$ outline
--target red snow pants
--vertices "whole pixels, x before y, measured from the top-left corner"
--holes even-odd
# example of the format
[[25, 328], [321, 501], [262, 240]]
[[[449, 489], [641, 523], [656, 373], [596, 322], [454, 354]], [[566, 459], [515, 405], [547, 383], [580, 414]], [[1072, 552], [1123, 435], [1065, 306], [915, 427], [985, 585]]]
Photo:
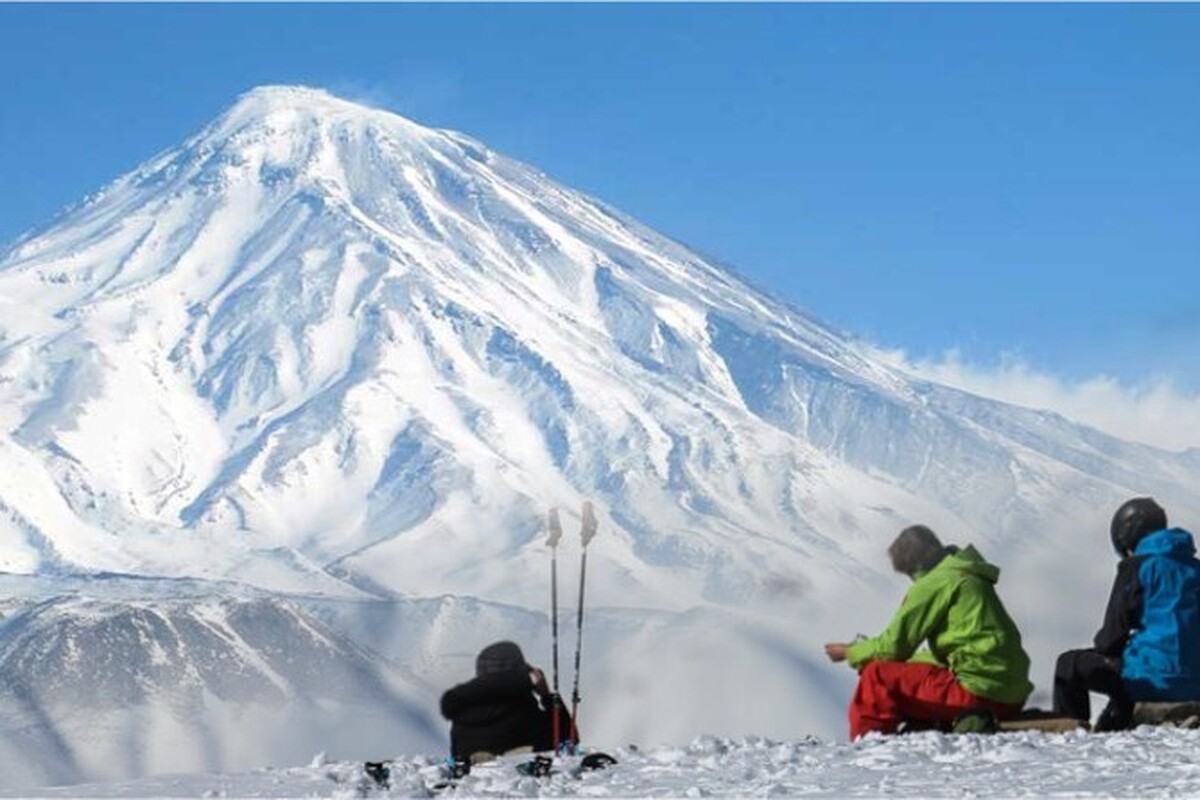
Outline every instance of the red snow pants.
[[951, 722], [965, 712], [972, 710], [989, 710], [999, 719], [1010, 719], [1019, 714], [1023, 704], [1006, 704], [978, 696], [963, 688], [950, 670], [933, 664], [904, 662], [872, 661], [862, 670], [857, 688], [849, 710], [850, 738], [854, 740], [870, 732], [894, 733], [903, 720], [939, 722]]

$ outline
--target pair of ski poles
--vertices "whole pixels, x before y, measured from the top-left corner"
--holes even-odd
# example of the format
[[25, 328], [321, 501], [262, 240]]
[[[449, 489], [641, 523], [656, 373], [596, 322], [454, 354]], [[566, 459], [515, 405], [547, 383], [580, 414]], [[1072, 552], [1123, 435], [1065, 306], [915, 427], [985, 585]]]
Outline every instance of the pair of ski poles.
[[559, 673], [557, 548], [563, 532], [557, 508], [551, 508], [548, 517], [549, 534], [546, 543], [551, 549], [551, 605], [553, 685], [552, 692], [552, 733], [555, 750], [560, 751], [565, 746], [570, 753], [579, 742], [577, 712], [580, 700], [579, 689], [587, 555], [587, 546], [596, 533], [598, 526], [592, 503], [586, 500], [582, 506], [581, 529], [581, 558], [577, 620], [577, 632], [574, 656], [574, 680], [571, 699], [570, 728], [568, 737], [562, 737], [560, 714], [562, 700], [559, 691]]

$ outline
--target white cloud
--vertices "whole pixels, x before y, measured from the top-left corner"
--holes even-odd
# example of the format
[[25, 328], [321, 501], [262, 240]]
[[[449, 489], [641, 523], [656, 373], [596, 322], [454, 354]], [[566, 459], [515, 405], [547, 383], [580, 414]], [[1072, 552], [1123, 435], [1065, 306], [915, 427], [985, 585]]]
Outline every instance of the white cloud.
[[1107, 376], [1097, 376], [1074, 384], [1055, 376], [1036, 371], [1020, 358], [1005, 356], [994, 368], [966, 363], [955, 350], [936, 360], [911, 360], [903, 351], [878, 351], [885, 360], [920, 377], [982, 396], [1026, 407], [1048, 410], [1123, 439], [1139, 442], [1174, 451], [1200, 446], [1200, 393], [1188, 394], [1168, 380], [1156, 380], [1137, 385], [1127, 385]]
[[458, 75], [439, 69], [408, 68], [404, 73], [386, 81], [341, 80], [333, 82], [329, 88], [336, 95], [350, 101], [399, 114], [419, 124], [437, 127], [441, 118], [454, 115], [448, 112], [461, 106], [464, 101], [463, 84]]

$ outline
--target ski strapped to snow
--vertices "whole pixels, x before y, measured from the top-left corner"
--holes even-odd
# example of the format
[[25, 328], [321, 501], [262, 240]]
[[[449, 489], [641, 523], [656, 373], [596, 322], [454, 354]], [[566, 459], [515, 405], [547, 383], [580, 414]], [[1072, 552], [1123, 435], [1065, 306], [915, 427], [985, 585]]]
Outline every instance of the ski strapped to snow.
[[548, 777], [559, 774], [564, 774], [577, 779], [581, 777], [584, 773], [607, 769], [617, 764], [617, 760], [606, 753], [594, 752], [583, 756], [578, 761], [564, 769], [562, 767], [565, 762], [556, 763], [554, 759], [548, 756], [540, 755], [531, 760], [518, 764], [516, 768], [519, 773], [534, 777]]

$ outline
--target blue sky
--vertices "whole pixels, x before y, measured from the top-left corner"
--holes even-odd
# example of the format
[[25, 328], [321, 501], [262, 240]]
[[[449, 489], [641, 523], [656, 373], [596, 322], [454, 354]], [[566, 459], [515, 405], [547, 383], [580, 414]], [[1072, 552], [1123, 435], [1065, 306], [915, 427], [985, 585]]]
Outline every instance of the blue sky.
[[961, 376], [1045, 374], [1074, 387], [1106, 374], [1143, 394], [1166, 379], [1186, 393], [1200, 390], [1200, 6], [1192, 5], [331, 5], [136, 5], [0, 5], [0, 240], [7, 241], [201, 126], [246, 89], [263, 83], [304, 83], [395, 110], [425, 124], [462, 130], [735, 267], [757, 285], [845, 330]]

